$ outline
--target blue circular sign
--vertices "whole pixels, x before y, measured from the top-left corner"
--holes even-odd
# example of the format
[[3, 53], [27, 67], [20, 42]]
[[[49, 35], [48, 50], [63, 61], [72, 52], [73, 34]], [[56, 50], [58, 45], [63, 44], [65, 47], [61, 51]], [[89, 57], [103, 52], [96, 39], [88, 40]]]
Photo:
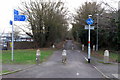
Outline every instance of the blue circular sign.
[[88, 25], [92, 25], [94, 22], [92, 18], [88, 18], [86, 21], [86, 22]]

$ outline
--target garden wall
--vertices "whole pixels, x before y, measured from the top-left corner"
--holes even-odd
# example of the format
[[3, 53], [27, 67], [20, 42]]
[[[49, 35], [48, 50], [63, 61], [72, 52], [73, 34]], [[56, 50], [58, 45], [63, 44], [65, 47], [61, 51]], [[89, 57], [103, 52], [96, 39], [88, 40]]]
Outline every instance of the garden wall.
[[[22, 42], [14, 42], [14, 49], [32, 49], [36, 48], [36, 46], [34, 42], [29, 42], [26, 41]], [[10, 44], [12, 43], [10, 42], [9, 41], [7, 49], [10, 50], [11, 48]]]

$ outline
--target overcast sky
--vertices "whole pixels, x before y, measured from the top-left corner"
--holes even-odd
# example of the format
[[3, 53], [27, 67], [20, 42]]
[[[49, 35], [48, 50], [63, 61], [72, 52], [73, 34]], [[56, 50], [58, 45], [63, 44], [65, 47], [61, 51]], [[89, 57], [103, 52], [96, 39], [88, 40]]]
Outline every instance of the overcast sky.
[[[17, 9], [17, 8], [20, 4], [22, 1], [26, 1], [24, 0], [2, 0], [0, 3], [0, 33], [3, 32], [4, 29], [6, 33], [7, 32], [11, 31], [11, 27], [9, 23], [9, 21], [13, 19], [13, 14], [12, 16], [13, 12], [13, 9]], [[77, 8], [82, 5], [85, 1], [95, 1], [99, 2], [102, 1], [102, 0], [61, 0], [64, 1], [66, 6], [67, 6], [69, 11], [71, 12], [69, 13], [74, 13], [76, 8]], [[118, 6], [118, 1], [120, 1], [120, 0], [103, 0], [104, 1], [109, 3], [109, 4], [115, 8], [119, 7]], [[21, 23], [22, 24], [25, 22], [17, 22], [16, 20], [15, 24]], [[56, 0], [52, 0], [54, 1]], [[29, 0], [26, 0], [27, 1]]]

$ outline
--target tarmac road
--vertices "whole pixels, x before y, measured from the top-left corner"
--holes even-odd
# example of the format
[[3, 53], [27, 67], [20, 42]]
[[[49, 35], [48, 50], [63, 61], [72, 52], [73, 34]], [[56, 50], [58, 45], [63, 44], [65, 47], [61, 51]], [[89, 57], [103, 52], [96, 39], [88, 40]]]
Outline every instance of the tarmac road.
[[65, 49], [67, 50], [67, 62], [66, 64], [62, 64], [61, 61], [61, 56], [62, 50], [56, 51], [54, 53], [48, 60], [48, 61], [43, 63], [39, 65], [37, 65], [33, 67], [26, 70], [21, 71], [16, 73], [11, 74], [2, 76], [4, 78], [103, 78], [102, 74], [97, 71], [93, 66], [92, 68], [92, 65], [87, 63], [80, 51], [75, 49], [76, 50], [70, 50], [72, 49], [71, 47], [73, 43], [72, 44], [72, 40], [68, 40], [65, 45]]

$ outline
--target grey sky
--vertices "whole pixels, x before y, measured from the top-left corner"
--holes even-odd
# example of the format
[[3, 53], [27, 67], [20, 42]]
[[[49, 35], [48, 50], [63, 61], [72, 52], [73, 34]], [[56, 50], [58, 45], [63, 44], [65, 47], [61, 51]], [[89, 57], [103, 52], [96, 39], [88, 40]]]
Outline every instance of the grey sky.
[[[20, 1], [21, 2], [26, 0], [2, 0], [2, 2], [0, 4], [0, 12], [1, 10], [0, 15], [0, 31], [1, 33], [4, 29], [6, 33], [7, 32], [11, 31], [11, 26], [9, 25], [9, 21], [13, 19], [13, 9], [17, 9], [18, 5], [20, 5]], [[69, 11], [71, 12], [69, 13], [75, 13], [75, 9], [82, 5], [85, 1], [95, 1], [99, 2], [103, 0], [61, 0], [64, 1], [66, 6], [67, 6]], [[118, 1], [120, 0], [104, 0], [104, 2], [108, 2], [109, 4], [115, 8], [118, 8]], [[15, 22], [16, 26], [17, 24], [20, 25], [18, 24], [23, 24], [26, 22]], [[52, 0], [54, 1], [56, 0]]]

